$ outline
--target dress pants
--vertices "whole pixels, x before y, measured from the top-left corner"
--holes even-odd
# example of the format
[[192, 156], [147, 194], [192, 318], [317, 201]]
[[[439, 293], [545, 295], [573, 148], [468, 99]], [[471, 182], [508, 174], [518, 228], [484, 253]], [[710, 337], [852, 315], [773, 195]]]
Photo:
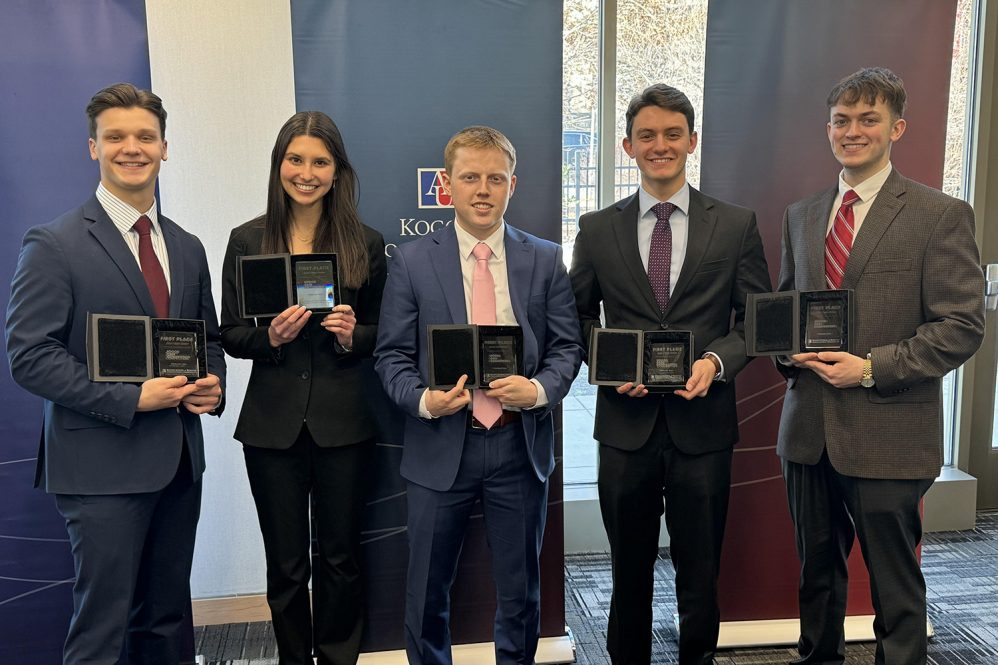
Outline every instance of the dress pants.
[[613, 586], [607, 633], [607, 651], [614, 665], [649, 665], [651, 656], [653, 581], [663, 503], [671, 544], [671, 560], [676, 573], [677, 606], [680, 619], [679, 665], [712, 663], [719, 630], [719, 611], [717, 601], [717, 582], [730, 486], [731, 448], [692, 456], [677, 449], [669, 435], [663, 408], [648, 441], [637, 450], [628, 451], [601, 444], [599, 450], [598, 486], [602, 516], [610, 545]]
[[[286, 451], [243, 446], [250, 486], [256, 506], [265, 549], [267, 568], [267, 593], [281, 665], [312, 665], [313, 651], [318, 665], [353, 665], [358, 659], [363, 623], [363, 591], [360, 538], [370, 452], [369, 442], [326, 448], [317, 446], [304, 424], [297, 441]], [[316, 570], [312, 570], [310, 524], [310, 503], [313, 507], [317, 541]], [[309, 579], [313, 577], [313, 597], [310, 605]]]
[[847, 559], [856, 535], [868, 568], [875, 614], [874, 629], [877, 644], [875, 662], [880, 665], [912, 665], [926, 663], [927, 649], [925, 585], [916, 553], [922, 534], [919, 502], [933, 481], [929, 479], [899, 480], [856, 478], [837, 473], [825, 453], [816, 465], [805, 465], [783, 460], [783, 469], [801, 566], [799, 593], [801, 635], [798, 645], [800, 657], [795, 663], [822, 664], [843, 664], [845, 656], [843, 623], [846, 611], [848, 578]]
[[411, 665], [451, 665], [450, 594], [469, 518], [476, 501], [481, 501], [497, 593], [494, 638], [497, 665], [532, 665], [537, 646], [540, 624], [540, 581], [539, 558], [546, 516], [548, 483], [538, 480], [527, 454], [521, 422], [490, 430], [469, 430], [464, 442], [462, 458], [455, 483], [448, 491], [435, 491], [412, 482], [407, 483], [409, 555], [405, 625], [407, 658]]
[[63, 665], [177, 665], [180, 659], [181, 629], [190, 610], [190, 577], [202, 489], [201, 480], [194, 481], [190, 457], [185, 443], [175, 476], [167, 486], [156, 492], [113, 495], [55, 495], [56, 506], [66, 523], [74, 559], [76, 579], [73, 589], [74, 610], [65, 644]]

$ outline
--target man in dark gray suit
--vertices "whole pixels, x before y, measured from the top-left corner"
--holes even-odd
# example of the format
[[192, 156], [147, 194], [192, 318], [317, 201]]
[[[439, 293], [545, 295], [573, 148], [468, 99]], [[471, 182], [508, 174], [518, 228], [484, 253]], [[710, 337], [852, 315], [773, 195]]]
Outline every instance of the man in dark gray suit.
[[607, 328], [693, 331], [692, 375], [683, 390], [650, 394], [644, 385], [599, 388], [594, 437], [600, 442], [598, 484], [602, 516], [611, 547], [613, 590], [607, 632], [607, 649], [614, 665], [648, 665], [651, 656], [652, 592], [661, 516], [664, 510], [671, 541], [671, 558], [677, 574], [676, 591], [680, 619], [679, 664], [712, 663], [719, 630], [717, 580], [729, 495], [732, 449], [738, 438], [734, 377], [747, 363], [743, 328], [746, 294], [770, 290], [770, 280], [754, 212], [706, 196], [686, 183], [686, 158], [695, 151], [694, 110], [685, 93], [658, 83], [632, 98], [626, 113], [627, 135], [622, 144], [642, 173], [638, 192], [604, 209], [582, 216], [570, 273], [584, 338], [589, 343], [592, 330], [601, 325], [601, 304]]
[[979, 347], [984, 332], [983, 279], [974, 232], [974, 214], [969, 204], [902, 177], [890, 164], [890, 147], [904, 135], [906, 93], [901, 80], [890, 70], [873, 68], [859, 71], [838, 82], [827, 99], [831, 119], [826, 127], [833, 154], [842, 166], [838, 185], [789, 206], [784, 216], [780, 290], [853, 289], [856, 302], [855, 352], [800, 353], [777, 365], [788, 380], [778, 443], [801, 562], [799, 663], [843, 663], [844, 655], [843, 627], [848, 579], [846, 559], [857, 534], [870, 575], [877, 644], [876, 662], [897, 665], [926, 662], [926, 590], [915, 550], [922, 536], [919, 502], [938, 474], [942, 461], [941, 377], [967, 360]]

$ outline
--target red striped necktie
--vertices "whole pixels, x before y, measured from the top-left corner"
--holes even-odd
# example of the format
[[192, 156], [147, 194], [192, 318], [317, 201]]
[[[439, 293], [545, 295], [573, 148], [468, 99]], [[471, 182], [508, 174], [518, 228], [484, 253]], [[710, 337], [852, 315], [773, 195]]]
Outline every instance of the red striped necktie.
[[853, 243], [855, 232], [853, 205], [860, 199], [854, 190], [848, 190], [844, 195], [831, 229], [826, 237], [825, 248], [825, 267], [826, 283], [831, 290], [840, 288]]

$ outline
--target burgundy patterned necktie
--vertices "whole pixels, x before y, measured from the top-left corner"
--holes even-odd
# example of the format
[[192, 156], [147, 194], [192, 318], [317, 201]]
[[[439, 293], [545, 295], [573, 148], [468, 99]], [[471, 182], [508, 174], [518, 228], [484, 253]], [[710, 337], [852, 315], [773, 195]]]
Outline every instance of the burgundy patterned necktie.
[[661, 202], [651, 207], [657, 219], [652, 235], [648, 261], [648, 275], [650, 284], [660, 309], [663, 313], [669, 304], [670, 292], [672, 241], [672, 234], [669, 220], [672, 214], [678, 208], [675, 204], [667, 202]]
[[844, 195], [831, 229], [826, 237], [825, 248], [825, 267], [826, 283], [830, 289], [839, 289], [841, 285], [853, 242], [855, 231], [853, 205], [860, 199], [854, 190], [848, 190]]
[[152, 245], [151, 236], [151, 221], [146, 215], [142, 215], [132, 227], [139, 233], [139, 257], [140, 267], [154, 305], [158, 318], [167, 318], [169, 314], [169, 291], [162, 266], [156, 255]]

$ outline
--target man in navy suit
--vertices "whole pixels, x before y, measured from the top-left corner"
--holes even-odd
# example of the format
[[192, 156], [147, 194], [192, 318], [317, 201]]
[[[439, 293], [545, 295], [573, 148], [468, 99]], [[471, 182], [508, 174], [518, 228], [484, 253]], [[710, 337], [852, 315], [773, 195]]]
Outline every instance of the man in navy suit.
[[[376, 352], [376, 368], [390, 397], [406, 414], [401, 472], [407, 481], [409, 558], [406, 610], [406, 648], [410, 664], [427, 665], [450, 664], [449, 595], [471, 510], [477, 499], [482, 503], [497, 590], [495, 646], [497, 664], [533, 663], [539, 632], [539, 556], [546, 515], [548, 478], [554, 468], [552, 411], [567, 393], [581, 363], [581, 348], [573, 296], [559, 246], [511, 227], [502, 219], [515, 186], [515, 150], [506, 137], [492, 128], [468, 127], [452, 137], [446, 147], [443, 183], [453, 200], [455, 223], [436, 233], [399, 247], [390, 262]], [[463, 376], [451, 391], [428, 389], [427, 326], [437, 324], [489, 323], [485, 315], [498, 324], [522, 327], [524, 374], [497, 379], [471, 397]]]
[[[200, 241], [157, 212], [155, 181], [167, 153], [164, 110], [159, 96], [122, 82], [97, 92], [88, 105], [90, 157], [99, 163], [101, 179], [95, 196], [48, 224], [31, 228], [25, 235], [13, 281], [7, 316], [6, 337], [12, 376], [23, 388], [44, 399], [44, 424], [35, 482], [52, 495], [66, 523], [75, 564], [74, 609], [64, 649], [64, 663], [112, 664], [120, 662], [174, 665], [180, 660], [178, 634], [189, 605], [189, 581], [200, 502], [204, 457], [200, 413], [219, 413], [225, 370], [205, 253]], [[209, 376], [188, 384], [186, 377], [154, 378], [141, 383], [93, 383], [88, 378], [86, 348], [87, 312], [205, 320]]]

